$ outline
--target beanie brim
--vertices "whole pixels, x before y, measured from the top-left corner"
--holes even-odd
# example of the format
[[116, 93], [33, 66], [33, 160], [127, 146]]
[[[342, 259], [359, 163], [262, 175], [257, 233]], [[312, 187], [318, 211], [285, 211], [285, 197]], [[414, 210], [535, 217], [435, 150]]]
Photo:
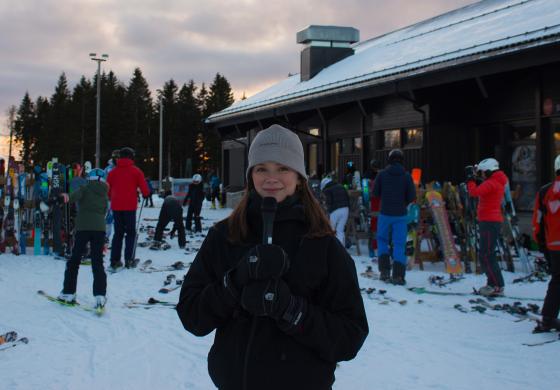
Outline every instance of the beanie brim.
[[288, 150], [279, 150], [275, 147], [271, 147], [261, 146], [261, 152], [262, 158], [256, 158], [251, 161], [252, 164], [247, 168], [246, 175], [248, 181], [248, 179], [252, 168], [257, 165], [268, 162], [274, 162], [288, 167], [301, 175], [304, 179], [308, 179], [306, 172], [302, 171], [300, 167], [305, 166], [301, 156]]

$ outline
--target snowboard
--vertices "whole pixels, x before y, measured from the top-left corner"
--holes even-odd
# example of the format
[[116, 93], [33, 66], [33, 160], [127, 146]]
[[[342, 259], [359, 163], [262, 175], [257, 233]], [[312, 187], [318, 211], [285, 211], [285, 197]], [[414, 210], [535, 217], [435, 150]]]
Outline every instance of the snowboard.
[[433, 219], [436, 226], [442, 252], [446, 266], [446, 272], [453, 274], [461, 274], [463, 270], [462, 269], [461, 259], [456, 247], [454, 238], [451, 229], [444, 201], [440, 193], [432, 190], [426, 193], [426, 200], [432, 212]]

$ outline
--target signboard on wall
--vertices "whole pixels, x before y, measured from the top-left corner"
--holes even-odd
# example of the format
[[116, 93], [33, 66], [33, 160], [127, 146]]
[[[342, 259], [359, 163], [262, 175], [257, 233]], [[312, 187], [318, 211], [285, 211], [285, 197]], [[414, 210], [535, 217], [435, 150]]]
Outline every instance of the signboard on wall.
[[512, 156], [512, 168], [511, 187], [513, 191], [519, 186], [520, 192], [517, 198], [516, 203], [517, 208], [521, 210], [532, 210], [534, 203], [534, 199], [537, 189], [537, 184], [536, 145], [525, 144], [523, 145], [519, 145], [514, 148]]

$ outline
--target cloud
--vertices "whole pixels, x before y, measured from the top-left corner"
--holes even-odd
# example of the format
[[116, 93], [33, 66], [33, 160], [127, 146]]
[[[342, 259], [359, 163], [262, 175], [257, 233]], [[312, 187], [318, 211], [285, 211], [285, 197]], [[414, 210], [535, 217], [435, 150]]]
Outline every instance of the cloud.
[[140, 67], [150, 86], [155, 90], [172, 77], [179, 85], [192, 79], [199, 85], [203, 82], [210, 83], [218, 71], [231, 82], [238, 98], [244, 92], [254, 93], [292, 73], [299, 73], [299, 53], [301, 49], [295, 42], [295, 33], [311, 24], [345, 25], [359, 28], [362, 41], [474, 2], [474, 0], [346, 0], [310, 0], [304, 3], [299, 0], [267, 1], [245, 0], [207, 0], [203, 2], [191, 0], [81, 0], [21, 0], [17, 2], [1, 2], [0, 10], [0, 50], [3, 54], [0, 65], [0, 132], [5, 132], [5, 111], [11, 105], [18, 105], [27, 90], [34, 100], [40, 95], [51, 96], [58, 77], [64, 70], [71, 89], [83, 74], [90, 79], [95, 74], [96, 64], [89, 60], [88, 53], [109, 53], [109, 60], [102, 65], [104, 70], [113, 70], [121, 81], [128, 82], [135, 67]]

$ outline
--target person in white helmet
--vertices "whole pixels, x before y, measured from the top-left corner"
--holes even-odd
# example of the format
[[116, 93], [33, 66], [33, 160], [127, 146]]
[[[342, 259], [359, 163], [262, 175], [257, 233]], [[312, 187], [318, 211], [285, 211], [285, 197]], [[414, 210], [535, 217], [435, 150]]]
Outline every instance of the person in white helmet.
[[495, 253], [498, 236], [503, 221], [502, 208], [501, 208], [508, 179], [504, 172], [499, 169], [499, 164], [497, 160], [493, 158], [488, 158], [481, 161], [476, 168], [483, 181], [478, 185], [475, 178], [475, 168], [471, 166], [465, 168], [467, 179], [467, 186], [470, 197], [478, 197], [477, 215], [479, 226], [480, 239], [479, 248], [479, 260], [484, 271], [487, 277], [487, 285], [479, 289], [479, 294], [486, 296], [499, 296], [503, 295], [504, 289], [504, 280]]
[[560, 321], [558, 317], [560, 310], [560, 209], [558, 206], [560, 203], [560, 154], [555, 159], [554, 166], [556, 177], [554, 181], [543, 186], [539, 191], [536, 197], [533, 215], [533, 235], [535, 240], [539, 245], [540, 250], [544, 253], [551, 276], [542, 309], [542, 319], [534, 329], [534, 333], [548, 332], [553, 329], [560, 330]]
[[204, 195], [202, 177], [199, 173], [192, 176], [192, 181], [189, 185], [187, 196], [184, 198], [183, 205], [184, 206], [188, 204], [187, 216], [185, 220], [185, 227], [188, 233], [192, 231], [192, 221], [194, 217], [194, 233], [202, 233], [201, 218], [201, 212]]

